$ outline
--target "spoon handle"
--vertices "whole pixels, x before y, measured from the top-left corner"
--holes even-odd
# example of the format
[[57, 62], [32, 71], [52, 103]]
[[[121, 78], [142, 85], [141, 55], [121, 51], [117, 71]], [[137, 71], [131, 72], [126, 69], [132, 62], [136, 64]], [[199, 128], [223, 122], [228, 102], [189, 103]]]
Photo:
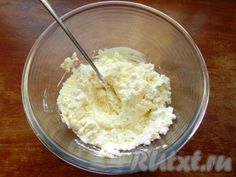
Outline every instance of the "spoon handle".
[[67, 35], [71, 40], [80, 52], [84, 57], [86, 60], [92, 67], [97, 74], [99, 79], [103, 82], [104, 82], [102, 75], [100, 73], [97, 68], [94, 64], [93, 62], [88, 55], [84, 50], [79, 43], [75, 38], [71, 32], [69, 30], [64, 24], [62, 21], [57, 15], [47, 0], [39, 0], [47, 10], [60, 26]]

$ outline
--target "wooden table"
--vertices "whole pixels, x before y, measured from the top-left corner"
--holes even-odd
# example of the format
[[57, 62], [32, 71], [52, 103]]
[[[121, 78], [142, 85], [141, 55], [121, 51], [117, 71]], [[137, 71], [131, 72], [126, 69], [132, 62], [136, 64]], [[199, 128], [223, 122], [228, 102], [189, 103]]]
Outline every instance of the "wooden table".
[[[64, 162], [55, 156], [44, 147], [36, 137], [26, 121], [21, 99], [21, 76], [25, 60], [30, 49], [33, 44], [38, 37], [53, 20], [37, 0], [1, 0], [0, 3], [0, 177], [11, 177], [18, 176], [22, 177], [51, 176], [102, 176], [78, 169]], [[228, 0], [224, 1], [220, 0], [210, 1], [200, 0], [196, 1], [186, 0], [136, 0], [139, 2], [151, 6], [160, 10], [167, 14], [176, 20], [187, 29], [201, 50], [206, 62], [209, 72], [211, 89], [209, 105], [204, 119], [199, 129], [193, 137], [177, 155], [191, 155], [197, 149], [201, 149], [203, 159], [212, 154], [220, 155], [221, 154], [232, 158], [233, 162], [233, 169], [235, 169], [236, 157], [236, 94], [236, 0]], [[236, 176], [236, 170], [230, 172], [193, 172], [189, 173], [181, 172], [169, 172], [161, 173], [160, 171], [134, 174], [133, 176], [213, 176], [221, 177], [228, 176]], [[94, 0], [50, 0], [55, 8], [61, 15], [73, 9], [88, 3], [94, 2]]]

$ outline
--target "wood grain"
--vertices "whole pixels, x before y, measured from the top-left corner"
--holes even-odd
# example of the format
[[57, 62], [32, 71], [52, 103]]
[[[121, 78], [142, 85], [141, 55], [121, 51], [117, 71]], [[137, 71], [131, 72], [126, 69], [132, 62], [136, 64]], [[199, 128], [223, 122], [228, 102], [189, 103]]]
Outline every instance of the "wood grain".
[[[137, 0], [136, 2], [142, 3], [153, 7], [159, 9], [173, 18], [186, 28], [201, 50], [206, 62], [209, 72], [211, 89], [209, 105], [204, 119], [199, 129], [190, 141], [178, 154], [181, 155], [191, 155], [197, 149], [201, 149], [203, 159], [212, 154], [221, 154], [233, 158], [233, 171], [228, 173], [222, 172], [208, 172], [204, 173], [198, 172], [185, 173], [169, 172], [162, 173], [158, 171], [151, 173], [137, 173], [132, 176], [215, 176], [219, 177], [232, 176], [236, 176], [235, 168], [236, 156], [236, 119], [236, 45], [236, 0], [230, 0], [222, 1], [218, 0], [212, 1], [197, 0], [199, 1], [183, 0]], [[37, 38], [49, 24], [53, 21], [37, 0], [26, 0], [22, 1], [16, 0], [0, 0], [0, 120], [0, 177], [17, 176], [26, 177], [45, 176], [85, 176], [89, 177], [96, 176], [102, 176], [75, 168], [59, 159], [46, 149], [36, 137], [26, 121], [21, 99], [21, 76], [25, 60], [30, 49]], [[73, 9], [88, 3], [95, 2], [94, 0], [50, 0], [58, 13], [63, 14]]]

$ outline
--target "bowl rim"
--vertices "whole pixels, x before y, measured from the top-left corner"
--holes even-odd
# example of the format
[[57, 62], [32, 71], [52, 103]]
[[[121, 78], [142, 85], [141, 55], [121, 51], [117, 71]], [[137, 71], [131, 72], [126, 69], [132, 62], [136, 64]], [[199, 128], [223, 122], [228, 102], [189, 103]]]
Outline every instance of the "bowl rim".
[[[207, 68], [203, 57], [199, 49], [189, 34], [180, 24], [170, 17], [164, 13], [154, 8], [139, 3], [123, 1], [104, 1], [102, 2], [97, 2], [85, 5], [77, 8], [67, 13], [61, 17], [63, 20], [67, 19], [76, 14], [89, 9], [105, 6], [123, 6], [141, 9], [158, 16], [164, 19], [171, 24], [183, 34], [186, 39], [195, 50], [197, 54], [199, 59], [198, 61], [200, 65], [202, 70], [203, 86], [203, 95], [197, 111], [192, 121], [183, 133], [172, 145], [168, 146], [165, 150], [165, 159], [160, 159], [157, 165], [169, 158], [182, 148], [190, 139], [196, 131], [202, 121], [205, 114], [209, 99], [209, 78]], [[120, 167], [114, 166], [106, 166], [106, 168], [102, 168], [94, 163], [92, 164], [88, 161], [77, 157], [67, 152], [45, 134], [37, 122], [34, 114], [31, 105], [28, 93], [28, 79], [32, 61], [35, 53], [41, 41], [57, 23], [53, 22], [52, 24], [47, 27], [45, 31], [41, 34], [32, 47], [27, 57], [24, 67], [22, 76], [21, 87], [22, 100], [25, 113], [29, 124], [34, 132], [38, 138], [51, 152], [64, 161], [76, 167], [92, 172], [103, 174], [123, 174], [134, 173], [140, 171], [140, 169], [131, 170], [129, 165]]]

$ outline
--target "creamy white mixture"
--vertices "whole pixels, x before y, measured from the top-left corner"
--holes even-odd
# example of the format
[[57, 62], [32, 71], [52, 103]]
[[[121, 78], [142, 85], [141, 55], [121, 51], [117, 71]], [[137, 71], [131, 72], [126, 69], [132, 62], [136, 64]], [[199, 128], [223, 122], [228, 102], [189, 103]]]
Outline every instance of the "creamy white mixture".
[[171, 91], [169, 78], [156, 72], [152, 63], [146, 63], [142, 60], [142, 54], [131, 49], [121, 48], [111, 48], [113, 49], [100, 50], [96, 60], [95, 64], [103, 76], [109, 88], [106, 90], [97, 77], [91, 66], [82, 64], [78, 67], [74, 67], [74, 64], [78, 59], [75, 53], [72, 57], [65, 59], [61, 66], [67, 71], [72, 71], [71, 75], [64, 83], [57, 100], [57, 104], [61, 113], [61, 120], [84, 142], [101, 147], [102, 154], [107, 154], [107, 156], [120, 155], [120, 150], [130, 150], [142, 144], [149, 145], [154, 139], [159, 139], [161, 134], [166, 134], [172, 122], [176, 117], [173, 113], [173, 108], [168, 106], [171, 102]]

